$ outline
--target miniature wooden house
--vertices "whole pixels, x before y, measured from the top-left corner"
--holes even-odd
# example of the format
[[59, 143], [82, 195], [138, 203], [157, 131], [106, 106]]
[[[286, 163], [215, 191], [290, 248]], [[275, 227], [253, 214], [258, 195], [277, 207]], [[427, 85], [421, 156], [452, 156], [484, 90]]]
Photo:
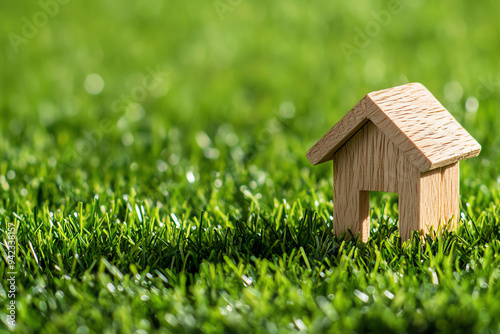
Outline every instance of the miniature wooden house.
[[439, 224], [458, 221], [459, 217], [459, 161], [478, 155], [481, 149], [479, 144], [455, 119], [423, 85], [414, 82], [405, 85], [369, 93], [356, 105], [326, 134], [308, 151], [307, 158], [314, 165], [333, 160], [334, 170], [334, 226], [337, 236], [349, 228], [354, 235], [360, 233], [362, 241], [366, 242], [369, 236], [370, 225], [369, 218], [369, 191], [375, 191], [399, 193], [399, 231], [403, 241], [410, 239], [413, 230], [423, 234], [428, 232], [432, 226], [436, 231]]

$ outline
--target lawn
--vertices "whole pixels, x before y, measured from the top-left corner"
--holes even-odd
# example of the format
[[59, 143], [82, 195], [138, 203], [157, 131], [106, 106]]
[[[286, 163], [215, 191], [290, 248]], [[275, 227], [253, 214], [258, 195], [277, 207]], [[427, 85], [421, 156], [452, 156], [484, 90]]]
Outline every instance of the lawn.
[[[487, 333], [500, 331], [500, 257], [500, 169], [500, 69], [498, 41], [500, 2], [486, 1], [479, 6], [463, 0], [432, 3], [416, 0], [315, 2], [311, 1], [278, 2], [237, 0], [189, 1], [43, 0], [39, 2], [6, 2], [1, 5], [0, 78], [0, 252], [0, 332], [7, 332], [11, 301], [15, 300], [16, 333], [304, 333], [425, 332]], [[371, 199], [371, 237], [366, 244], [354, 238], [347, 241], [332, 234], [332, 163], [312, 167], [304, 156], [308, 149], [368, 92], [409, 82], [422, 82], [483, 147], [479, 157], [461, 162], [461, 215], [458, 230], [401, 242], [397, 228], [397, 196], [375, 192]], [[17, 235], [14, 259], [9, 256], [11, 235]], [[15, 270], [15, 298], [10, 297], [11, 271]]]

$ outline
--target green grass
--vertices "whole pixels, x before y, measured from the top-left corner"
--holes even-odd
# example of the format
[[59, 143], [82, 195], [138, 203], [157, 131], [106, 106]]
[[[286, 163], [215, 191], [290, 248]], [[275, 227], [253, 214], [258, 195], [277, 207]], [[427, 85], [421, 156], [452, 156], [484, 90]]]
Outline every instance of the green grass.
[[[499, 166], [500, 88], [497, 35], [500, 4], [491, 1], [478, 6], [460, 0], [431, 5], [422, 1], [402, 1], [401, 12], [395, 13], [365, 47], [346, 58], [339, 45], [356, 43], [357, 31], [374, 22], [374, 15], [391, 7], [387, 1], [331, 3], [243, 1], [220, 18], [210, 1], [168, 2], [159, 1], [71, 1], [61, 7], [16, 54], [8, 38], [10, 32], [22, 35], [23, 17], [30, 19], [42, 9], [37, 2], [20, 5], [14, 2], [2, 5], [0, 56], [0, 251], [0, 332], [7, 331], [7, 228], [15, 223], [18, 245], [16, 249], [17, 333], [217, 333], [428, 332], [487, 333], [500, 331], [500, 291], [497, 280], [500, 276]], [[366, 245], [355, 239], [347, 241], [332, 234], [332, 164], [310, 166], [304, 153], [367, 92], [409, 82], [422, 82], [482, 145], [481, 156], [461, 163], [461, 220], [457, 231], [401, 243], [397, 229], [397, 201], [394, 195], [375, 193], [371, 199], [371, 237]], [[93, 85], [84, 81], [95, 72], [105, 81], [102, 92], [91, 96]], [[157, 82], [147, 75], [158, 70]]]

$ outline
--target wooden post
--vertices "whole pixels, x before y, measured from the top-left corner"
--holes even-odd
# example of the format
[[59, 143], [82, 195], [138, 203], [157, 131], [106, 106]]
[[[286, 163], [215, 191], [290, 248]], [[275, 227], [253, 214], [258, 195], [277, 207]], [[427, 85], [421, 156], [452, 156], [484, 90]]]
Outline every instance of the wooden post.
[[449, 228], [456, 227], [456, 223], [459, 218], [459, 163], [457, 162], [451, 165], [433, 170], [422, 174], [420, 181], [420, 189], [419, 198], [420, 202], [419, 223], [419, 229], [423, 235], [430, 232], [431, 227], [436, 233], [442, 224], [446, 225], [451, 218], [453, 218], [452, 224]]

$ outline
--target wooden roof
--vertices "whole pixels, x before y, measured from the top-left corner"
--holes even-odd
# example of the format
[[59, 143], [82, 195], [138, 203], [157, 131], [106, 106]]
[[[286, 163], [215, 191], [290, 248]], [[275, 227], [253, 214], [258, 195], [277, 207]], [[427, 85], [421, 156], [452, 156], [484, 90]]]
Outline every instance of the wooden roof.
[[479, 144], [455, 119], [423, 85], [418, 83], [412, 83], [375, 92], [368, 94], [357, 104], [326, 134], [308, 151], [307, 158], [314, 165], [332, 160], [334, 155], [366, 122], [371, 121], [397, 146], [421, 172], [448, 165], [457, 161], [477, 156], [482, 148]]

